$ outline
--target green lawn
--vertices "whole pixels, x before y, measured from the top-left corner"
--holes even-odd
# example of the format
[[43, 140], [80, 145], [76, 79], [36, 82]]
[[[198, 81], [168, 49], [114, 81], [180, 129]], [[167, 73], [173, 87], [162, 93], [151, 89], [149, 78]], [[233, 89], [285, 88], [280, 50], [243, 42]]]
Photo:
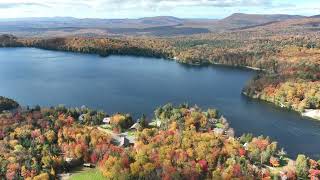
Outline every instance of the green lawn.
[[107, 124], [102, 125], [100, 127], [104, 129], [110, 129], [111, 130], [112, 129], [111, 125]]
[[128, 136], [130, 136], [134, 137], [136, 135], [136, 131], [128, 131]]
[[87, 170], [73, 174], [70, 178], [70, 180], [104, 180], [106, 179], [98, 169], [91, 169]]
[[221, 123], [217, 123], [216, 126], [218, 128], [224, 128], [224, 125]]

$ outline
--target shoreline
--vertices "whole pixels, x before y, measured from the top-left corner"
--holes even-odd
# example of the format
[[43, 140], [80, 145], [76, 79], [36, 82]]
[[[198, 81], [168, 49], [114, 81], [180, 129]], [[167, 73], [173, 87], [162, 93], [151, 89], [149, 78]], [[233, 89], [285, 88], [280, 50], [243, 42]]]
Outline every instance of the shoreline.
[[305, 112], [303, 112], [300, 114], [304, 117], [308, 117], [316, 120], [320, 120], [320, 109], [306, 109]]
[[241, 68], [248, 69], [256, 71], [265, 71], [265, 69], [263, 69], [255, 67], [248, 66], [234, 65], [223, 64], [223, 63], [212, 62], [208, 64], [217, 65], [226, 66], [230, 67]]
[[294, 109], [293, 109], [283, 106], [280, 105], [263, 99], [259, 98], [259, 96], [258, 95], [252, 96], [250, 96], [246, 93], [248, 92], [242, 91], [244, 92], [240, 93], [247, 97], [252, 99], [256, 99], [257, 100], [266, 102], [271, 104], [277, 107], [283, 108], [284, 109], [288, 109], [298, 113], [303, 117], [307, 117], [312, 119], [315, 120], [320, 121], [320, 109], [305, 109], [305, 111], [303, 112], [298, 111]]

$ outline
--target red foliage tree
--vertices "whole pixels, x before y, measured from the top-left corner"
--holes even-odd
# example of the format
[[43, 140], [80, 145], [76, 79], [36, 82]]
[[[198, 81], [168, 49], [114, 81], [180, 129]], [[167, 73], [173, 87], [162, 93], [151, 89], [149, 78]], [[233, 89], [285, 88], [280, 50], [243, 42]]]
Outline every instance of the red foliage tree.
[[243, 148], [239, 148], [239, 155], [241, 156], [245, 156], [246, 154], [246, 150]]
[[204, 170], [205, 172], [208, 171], [208, 164], [206, 160], [199, 160], [198, 162], [203, 172]]
[[98, 157], [96, 153], [94, 152], [93, 152], [90, 157], [90, 159], [91, 163], [96, 164], [98, 160]]

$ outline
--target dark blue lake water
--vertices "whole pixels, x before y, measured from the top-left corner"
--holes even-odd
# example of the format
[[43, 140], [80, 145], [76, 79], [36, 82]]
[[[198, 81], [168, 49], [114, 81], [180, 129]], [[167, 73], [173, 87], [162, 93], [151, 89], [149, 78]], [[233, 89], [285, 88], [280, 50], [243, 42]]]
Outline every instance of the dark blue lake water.
[[110, 114], [116, 112], [128, 112], [137, 117], [144, 113], [151, 117], [155, 108], [169, 102], [176, 104], [187, 102], [191, 104], [196, 104], [204, 109], [210, 107], [214, 107], [220, 110], [227, 118], [237, 134], [248, 133], [269, 136], [280, 143], [292, 157], [301, 152], [313, 157], [319, 157], [320, 151], [320, 122], [303, 118], [297, 113], [281, 109], [266, 103], [249, 99], [241, 95], [241, 91], [245, 84], [256, 72], [248, 70], [216, 66], [206, 67], [198, 67], [182, 65], [172, 61], [149, 58], [122, 56], [112, 56], [104, 58], [98, 56], [61, 52], [49, 51], [30, 48], [2, 48], [0, 52], [0, 95], [13, 98], [23, 105], [34, 105], [51, 106], [62, 104], [73, 107], [82, 105], [103, 110]]

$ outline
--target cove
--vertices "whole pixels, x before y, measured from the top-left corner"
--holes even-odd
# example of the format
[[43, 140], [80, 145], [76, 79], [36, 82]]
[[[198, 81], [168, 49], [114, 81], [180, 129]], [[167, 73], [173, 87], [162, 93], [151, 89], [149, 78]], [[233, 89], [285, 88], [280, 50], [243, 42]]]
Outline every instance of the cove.
[[176, 104], [184, 103], [195, 104], [204, 109], [211, 107], [216, 108], [226, 117], [238, 135], [245, 133], [269, 136], [276, 141], [293, 157], [301, 152], [313, 158], [320, 158], [320, 122], [301, 117], [298, 113], [282, 109], [260, 101], [250, 99], [241, 95], [241, 91], [247, 81], [251, 79], [255, 72], [249, 70], [218, 66], [209, 66], [203, 67], [182, 65], [173, 61], [152, 58], [125, 56], [112, 56], [104, 58], [94, 55], [90, 55], [42, 50], [31, 48], [1, 48], [0, 53], [0, 95], [15, 99], [22, 105], [30, 105], [53, 106], [61, 104], [71, 107], [79, 107], [83, 105], [93, 108], [103, 110], [110, 114], [117, 112], [127, 112], [137, 117], [145, 113], [150, 119], [155, 108], [169, 102]]

